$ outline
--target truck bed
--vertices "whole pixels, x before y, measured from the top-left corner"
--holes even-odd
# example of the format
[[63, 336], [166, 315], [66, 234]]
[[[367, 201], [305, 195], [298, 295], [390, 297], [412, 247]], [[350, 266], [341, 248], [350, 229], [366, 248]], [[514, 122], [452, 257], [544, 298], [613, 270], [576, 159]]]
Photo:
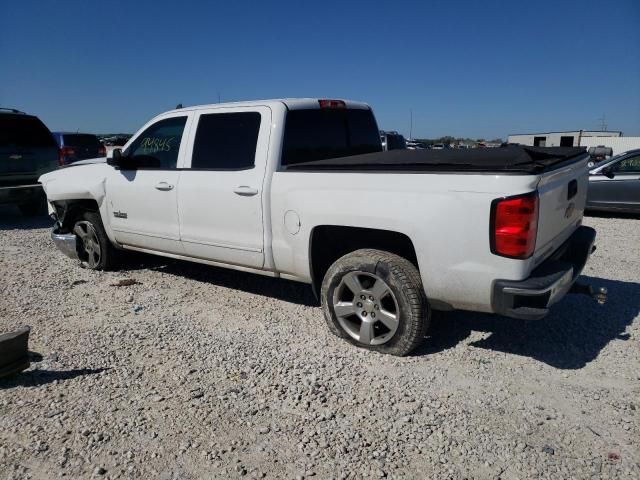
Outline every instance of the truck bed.
[[510, 145], [505, 147], [467, 150], [450, 149], [440, 150], [396, 150], [344, 157], [288, 164], [285, 170], [306, 171], [312, 170], [331, 171], [405, 171], [464, 172], [539, 174], [583, 159], [586, 154], [586, 149], [581, 147], [530, 147]]

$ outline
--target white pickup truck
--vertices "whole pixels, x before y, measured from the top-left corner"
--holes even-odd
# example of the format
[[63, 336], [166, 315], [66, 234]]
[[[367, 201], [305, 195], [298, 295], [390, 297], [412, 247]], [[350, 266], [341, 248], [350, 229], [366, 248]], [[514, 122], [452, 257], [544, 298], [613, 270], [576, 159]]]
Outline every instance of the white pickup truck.
[[579, 149], [529, 149], [515, 146], [473, 151], [382, 151], [378, 127], [369, 105], [352, 101], [313, 99], [285, 99], [187, 107], [161, 114], [145, 124], [113, 158], [81, 162], [39, 178], [48, 197], [49, 210], [56, 223], [51, 237], [60, 249], [90, 269], [109, 269], [119, 249], [127, 249], [309, 283], [319, 296], [330, 331], [359, 346], [386, 353], [404, 356], [418, 346], [427, 332], [431, 310], [460, 309], [496, 313], [519, 319], [539, 319], [571, 289], [594, 247], [595, 230], [581, 225], [587, 190], [587, 154]]

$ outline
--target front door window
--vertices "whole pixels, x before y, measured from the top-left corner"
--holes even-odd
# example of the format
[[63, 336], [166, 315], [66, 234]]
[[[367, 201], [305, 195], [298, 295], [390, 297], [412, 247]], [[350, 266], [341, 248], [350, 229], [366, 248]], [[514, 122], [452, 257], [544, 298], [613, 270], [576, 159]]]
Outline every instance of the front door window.
[[176, 168], [181, 141], [187, 117], [183, 116], [164, 119], [150, 126], [140, 135], [136, 139], [123, 153], [124, 163], [130, 165], [135, 168], [148, 168], [166, 170], [171, 170]]

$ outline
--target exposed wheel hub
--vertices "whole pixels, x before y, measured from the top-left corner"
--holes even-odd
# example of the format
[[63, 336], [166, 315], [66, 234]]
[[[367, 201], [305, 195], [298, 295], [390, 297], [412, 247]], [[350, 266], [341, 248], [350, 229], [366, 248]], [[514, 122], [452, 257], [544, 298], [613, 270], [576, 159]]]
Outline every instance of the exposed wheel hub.
[[357, 302], [357, 306], [359, 310], [360, 315], [364, 317], [371, 316], [375, 317], [376, 310], [380, 309], [379, 308], [378, 300], [371, 296], [367, 297], [366, 295], [360, 295], [362, 302]]
[[73, 231], [78, 237], [81, 240], [82, 250], [79, 255], [83, 263], [90, 268], [94, 269], [99, 265], [101, 258], [101, 250], [96, 230], [90, 222], [85, 221], [81, 221], [76, 223]]

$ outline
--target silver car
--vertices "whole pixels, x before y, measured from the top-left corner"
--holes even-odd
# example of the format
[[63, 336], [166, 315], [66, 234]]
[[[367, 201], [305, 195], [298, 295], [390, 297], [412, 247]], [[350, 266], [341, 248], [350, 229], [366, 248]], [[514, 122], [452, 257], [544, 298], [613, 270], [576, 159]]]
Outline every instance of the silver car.
[[597, 165], [590, 171], [588, 192], [586, 209], [594, 211], [606, 211], [632, 213], [640, 213], [640, 149], [625, 152]]

